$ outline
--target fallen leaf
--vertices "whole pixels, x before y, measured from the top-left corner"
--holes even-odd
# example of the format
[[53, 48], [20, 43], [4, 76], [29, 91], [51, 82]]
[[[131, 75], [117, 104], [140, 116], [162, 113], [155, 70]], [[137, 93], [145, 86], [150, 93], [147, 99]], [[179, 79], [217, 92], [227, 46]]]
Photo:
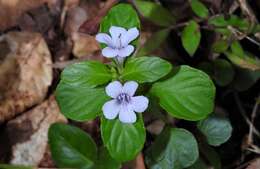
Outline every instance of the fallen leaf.
[[5, 52], [1, 52], [0, 61], [0, 123], [6, 120], [10, 119], [16, 115], [24, 111], [34, 105], [41, 102], [45, 97], [49, 86], [51, 85], [52, 79], [51, 55], [45, 42], [41, 35], [37, 33], [27, 32], [11, 32], [7, 34], [0, 37], [0, 43], [2, 47]]
[[38, 1], [32, 0], [0, 0], [0, 31], [3, 31], [8, 28], [16, 25], [17, 19], [26, 11], [33, 8], [36, 8], [44, 4], [44, 3], [48, 3], [50, 5], [54, 4], [58, 0], [36, 0]]
[[48, 143], [48, 136], [47, 138], [49, 126], [53, 123], [57, 122], [61, 122], [66, 123], [67, 121], [65, 117], [61, 113], [57, 103], [53, 95], [50, 98], [42, 103], [31, 110], [16, 118], [12, 120], [7, 123], [7, 130], [8, 136], [11, 141], [12, 148], [11, 157], [10, 163], [12, 164], [27, 165], [36, 166], [40, 163], [44, 156]]

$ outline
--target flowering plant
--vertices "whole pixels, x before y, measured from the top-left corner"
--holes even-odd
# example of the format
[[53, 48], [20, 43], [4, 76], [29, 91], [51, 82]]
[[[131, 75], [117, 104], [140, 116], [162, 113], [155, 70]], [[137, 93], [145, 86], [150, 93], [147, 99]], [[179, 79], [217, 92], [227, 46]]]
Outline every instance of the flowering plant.
[[[98, 150], [93, 140], [86, 133], [75, 127], [59, 124], [55, 124], [50, 128], [49, 135], [50, 145], [52, 152], [52, 156], [59, 167], [90, 168], [106, 168], [110, 169], [119, 168], [121, 163], [134, 159], [143, 148], [146, 138], [146, 131], [144, 121], [143, 114], [153, 114], [154, 107], [160, 109], [163, 117], [172, 117], [189, 121], [199, 121], [198, 126], [203, 133], [207, 135], [207, 120], [216, 118], [209, 116], [213, 111], [215, 94], [215, 87], [212, 81], [207, 74], [199, 70], [186, 65], [173, 67], [171, 63], [165, 60], [155, 56], [145, 56], [135, 55], [140, 32], [140, 22], [137, 13], [131, 5], [122, 3], [113, 7], [103, 19], [100, 25], [100, 33], [96, 34], [96, 39], [100, 44], [102, 48], [102, 55], [112, 60], [107, 65], [97, 61], [87, 61], [70, 65], [62, 72], [61, 79], [56, 91], [56, 96], [61, 110], [64, 115], [70, 119], [77, 121], [85, 121], [100, 118], [100, 126], [103, 145]], [[185, 168], [190, 166], [198, 160], [199, 153], [197, 141], [191, 132], [185, 129], [174, 127], [166, 119], [165, 123], [168, 124], [163, 130], [152, 146], [147, 149], [146, 154], [146, 163], [151, 168]]]

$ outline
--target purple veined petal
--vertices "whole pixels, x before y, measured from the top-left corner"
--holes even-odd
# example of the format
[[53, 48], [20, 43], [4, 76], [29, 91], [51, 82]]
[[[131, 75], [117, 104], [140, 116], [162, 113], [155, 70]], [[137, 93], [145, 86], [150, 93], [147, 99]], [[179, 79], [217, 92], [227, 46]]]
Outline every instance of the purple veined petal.
[[122, 36], [127, 33], [127, 30], [124, 28], [123, 27], [111, 26], [109, 30], [110, 33], [112, 38], [112, 44], [114, 48], [121, 48], [122, 44], [121, 43], [121, 36]]
[[121, 105], [121, 107], [119, 113], [119, 120], [124, 123], [132, 123], [136, 122], [137, 117], [136, 116], [135, 112], [132, 109], [130, 105]]
[[130, 96], [133, 96], [135, 93], [138, 87], [138, 83], [134, 81], [129, 81], [125, 83], [122, 89], [123, 94], [124, 93], [126, 93]]
[[110, 34], [113, 40], [114, 39], [116, 38], [116, 40], [119, 36], [120, 35], [121, 36], [127, 33], [126, 29], [122, 27], [112, 26], [111, 26], [109, 30]]
[[131, 100], [132, 101], [131, 104], [134, 111], [140, 113], [145, 111], [148, 107], [149, 100], [145, 97], [143, 96], [134, 96], [136, 97], [132, 97]]
[[130, 28], [126, 33], [122, 35], [121, 40], [122, 38], [122, 45], [124, 46], [128, 45], [131, 41], [135, 40], [139, 35], [139, 31], [135, 26], [134, 28]]
[[106, 86], [105, 90], [107, 95], [113, 98], [116, 98], [122, 91], [122, 84], [118, 81], [114, 81], [110, 83]]
[[113, 42], [112, 41], [111, 37], [107, 34], [103, 33], [98, 33], [96, 36], [96, 40], [101, 43], [108, 44], [106, 45], [111, 46]]
[[110, 119], [115, 119], [118, 114], [120, 110], [120, 106], [121, 107], [115, 99], [114, 99], [112, 100], [111, 100], [105, 103], [102, 108], [103, 113], [106, 119], [112, 120]]
[[104, 47], [106, 48], [102, 49], [102, 55], [108, 58], [112, 58], [117, 56], [118, 54], [118, 49], [114, 49], [110, 47]]
[[134, 47], [131, 45], [129, 45], [125, 47], [118, 50], [118, 56], [121, 57], [126, 57], [130, 55], [134, 50]]

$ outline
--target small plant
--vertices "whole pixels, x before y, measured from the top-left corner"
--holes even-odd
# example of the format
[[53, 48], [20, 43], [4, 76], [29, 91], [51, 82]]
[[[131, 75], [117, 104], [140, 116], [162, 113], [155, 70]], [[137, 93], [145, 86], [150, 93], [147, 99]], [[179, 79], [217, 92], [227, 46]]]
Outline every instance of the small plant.
[[[215, 87], [210, 77], [202, 71], [186, 65], [174, 66], [167, 61], [155, 56], [143, 55], [146, 51], [141, 48], [139, 52], [136, 51], [141, 26], [138, 16], [134, 8], [129, 4], [122, 3], [113, 7], [103, 19], [100, 25], [100, 32], [96, 37], [102, 48], [102, 55], [112, 60], [107, 65], [97, 61], [86, 61], [68, 66], [61, 74], [61, 79], [56, 91], [56, 97], [62, 113], [68, 118], [77, 121], [86, 121], [99, 118], [103, 145], [98, 148], [90, 136], [83, 131], [75, 127], [63, 124], [53, 124], [49, 131], [49, 141], [53, 159], [59, 167], [86, 168], [111, 169], [118, 169], [123, 163], [134, 159], [143, 148], [146, 140], [146, 132], [143, 113], [160, 115], [165, 121], [166, 125], [160, 135], [156, 137], [155, 142], [145, 150], [145, 160], [148, 168], [173, 169], [186, 168], [199, 163], [199, 147], [203, 147], [188, 130], [174, 126], [168, 119], [172, 117], [189, 121], [193, 123], [198, 121], [197, 126], [199, 133], [204, 135], [208, 144], [215, 146], [222, 144], [230, 137], [232, 128], [227, 118], [209, 114], [213, 113], [215, 93]], [[200, 33], [196, 32], [191, 37], [190, 32], [198, 29], [198, 24], [194, 21], [189, 21], [188, 27], [184, 28], [183, 43], [185, 48], [190, 55], [194, 54], [199, 42]], [[208, 12], [204, 10], [197, 14], [203, 18], [207, 17]], [[160, 24], [164, 25], [172, 22], [166, 20]], [[193, 9], [201, 5], [193, 4]]]

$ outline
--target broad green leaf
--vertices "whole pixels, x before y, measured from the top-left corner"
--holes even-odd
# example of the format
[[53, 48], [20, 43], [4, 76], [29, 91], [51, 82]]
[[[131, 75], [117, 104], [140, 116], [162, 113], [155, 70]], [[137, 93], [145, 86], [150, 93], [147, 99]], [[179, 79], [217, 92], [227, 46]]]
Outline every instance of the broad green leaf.
[[188, 131], [184, 129], [178, 128], [165, 128], [162, 132], [156, 139], [154, 143], [153, 143], [151, 147], [149, 147], [146, 153], [146, 162], [150, 169], [180, 169], [188, 167], [195, 163], [198, 158], [199, 155], [197, 142], [193, 135]]
[[219, 40], [215, 42], [212, 46], [212, 51], [215, 53], [221, 53], [225, 52], [228, 48], [229, 46], [228, 42], [225, 40]]
[[98, 156], [97, 164], [95, 168], [96, 169], [119, 169], [121, 166], [122, 165], [111, 157], [108, 151], [105, 147], [101, 147], [100, 149], [99, 147]]
[[231, 64], [227, 61], [223, 59], [217, 59], [213, 62], [214, 74], [214, 79], [218, 85], [223, 86], [225, 86], [231, 83], [234, 77], [234, 70]]
[[80, 121], [90, 120], [95, 118], [100, 114], [103, 104], [109, 99], [105, 92], [104, 88], [93, 88], [89, 86], [85, 85], [76, 85], [78, 86], [68, 84], [62, 81], [61, 81], [58, 86], [56, 90], [56, 98], [62, 113], [68, 118], [75, 120]]
[[224, 52], [224, 53], [231, 62], [236, 65], [242, 68], [246, 68], [252, 70], [260, 70], [260, 60], [256, 57], [254, 57], [251, 53], [244, 51], [242, 47], [238, 41], [234, 41], [231, 45], [231, 50], [229, 51]]
[[232, 65], [227, 61], [223, 59], [217, 59], [212, 62], [202, 62], [199, 66], [199, 68], [207, 73], [211, 78], [215, 80], [216, 83], [220, 86], [225, 86], [231, 83], [234, 78], [234, 70]]
[[67, 83], [71, 85], [86, 85], [95, 86], [100, 85], [106, 83], [112, 79], [112, 75], [107, 66], [97, 61], [86, 61], [78, 63], [69, 66], [65, 68], [65, 69], [62, 73], [61, 77], [62, 81]]
[[132, 80], [136, 81], [140, 83], [149, 82], [153, 82], [161, 78], [166, 75], [170, 72], [172, 67], [170, 63], [158, 57], [139, 57], [128, 60], [126, 63], [123, 71], [122, 76], [121, 78], [124, 80]]
[[202, 18], [207, 18], [209, 14], [209, 12], [206, 6], [201, 2], [199, 1], [201, 0], [191, 0], [191, 7], [194, 13], [198, 16]]
[[201, 121], [197, 124], [197, 125], [199, 129], [206, 137], [208, 143], [213, 146], [218, 146], [226, 142], [231, 136], [232, 131], [232, 127], [228, 119], [224, 117], [222, 117], [215, 115], [211, 115], [213, 116], [209, 116], [208, 118]]
[[141, 116], [139, 116], [137, 122], [136, 122], [132, 124], [126, 124], [119, 121], [118, 119], [114, 120], [108, 120], [104, 118], [102, 118], [101, 125], [101, 131], [102, 139], [111, 156], [116, 160], [122, 162], [133, 160], [136, 156], [142, 149], [144, 144], [146, 135], [144, 125]]
[[255, 57], [251, 54], [247, 52], [244, 53], [246, 54], [242, 56], [244, 57], [239, 56], [235, 54], [230, 51], [227, 51], [224, 53], [226, 56], [231, 62], [239, 67], [244, 68], [255, 71], [260, 70], [260, 61], [259, 59]]
[[[111, 8], [111, 9], [101, 22], [100, 27], [100, 32], [107, 33], [109, 33], [109, 28], [112, 26], [118, 26], [123, 27], [127, 29], [134, 28], [132, 27], [137, 27], [139, 30], [140, 32], [140, 21], [136, 11], [135, 10], [130, 4], [121, 3], [117, 5]], [[137, 44], [137, 40], [136, 40], [132, 42], [133, 46]], [[104, 47], [103, 45], [102, 47]]]
[[160, 26], [167, 26], [167, 27], [173, 24], [175, 20], [172, 14], [166, 9], [160, 5], [154, 2], [151, 2], [143, 0], [134, 0], [135, 4], [138, 10], [141, 14], [143, 17]]
[[200, 43], [201, 36], [200, 29], [199, 25], [194, 21], [193, 20], [188, 23], [188, 24], [184, 29], [181, 36], [182, 44], [184, 48], [188, 53], [191, 56], [193, 56], [197, 49]]
[[160, 99], [160, 105], [171, 115], [178, 118], [193, 121], [204, 119], [206, 117], [213, 111], [215, 94], [215, 87], [212, 81], [207, 74], [197, 69], [187, 66], [181, 66], [174, 69], [170, 78], [164, 81], [155, 83], [152, 87], [150, 93], [156, 96]]
[[165, 41], [168, 36], [170, 32], [170, 29], [163, 29], [159, 31], [154, 33], [145, 43], [140, 49], [136, 55], [139, 56], [143, 56], [149, 54], [160, 47], [161, 44]]
[[20, 165], [16, 165], [4, 164], [0, 164], [0, 168], [3, 169], [36, 169], [39, 167], [28, 166]]
[[224, 28], [222, 27], [232, 26], [241, 30], [242, 31], [246, 31], [250, 29], [250, 24], [248, 20], [241, 18], [235, 15], [231, 15], [228, 17], [223, 16], [225, 15], [219, 15], [214, 17], [213, 17], [208, 20], [208, 22], [210, 25], [214, 25], [216, 27], [220, 27]]
[[56, 124], [51, 125], [50, 130], [49, 128], [48, 136], [50, 148], [51, 150], [52, 158], [59, 167], [74, 168], [91, 169], [97, 157], [97, 150], [96, 145], [90, 136], [80, 129], [79, 128], [64, 124], [54, 123]]
[[244, 91], [247, 90], [255, 84], [260, 78], [260, 70], [256, 71], [252, 71], [247, 69], [237, 68], [236, 70], [236, 74], [234, 79], [233, 84], [236, 90], [240, 91]]

